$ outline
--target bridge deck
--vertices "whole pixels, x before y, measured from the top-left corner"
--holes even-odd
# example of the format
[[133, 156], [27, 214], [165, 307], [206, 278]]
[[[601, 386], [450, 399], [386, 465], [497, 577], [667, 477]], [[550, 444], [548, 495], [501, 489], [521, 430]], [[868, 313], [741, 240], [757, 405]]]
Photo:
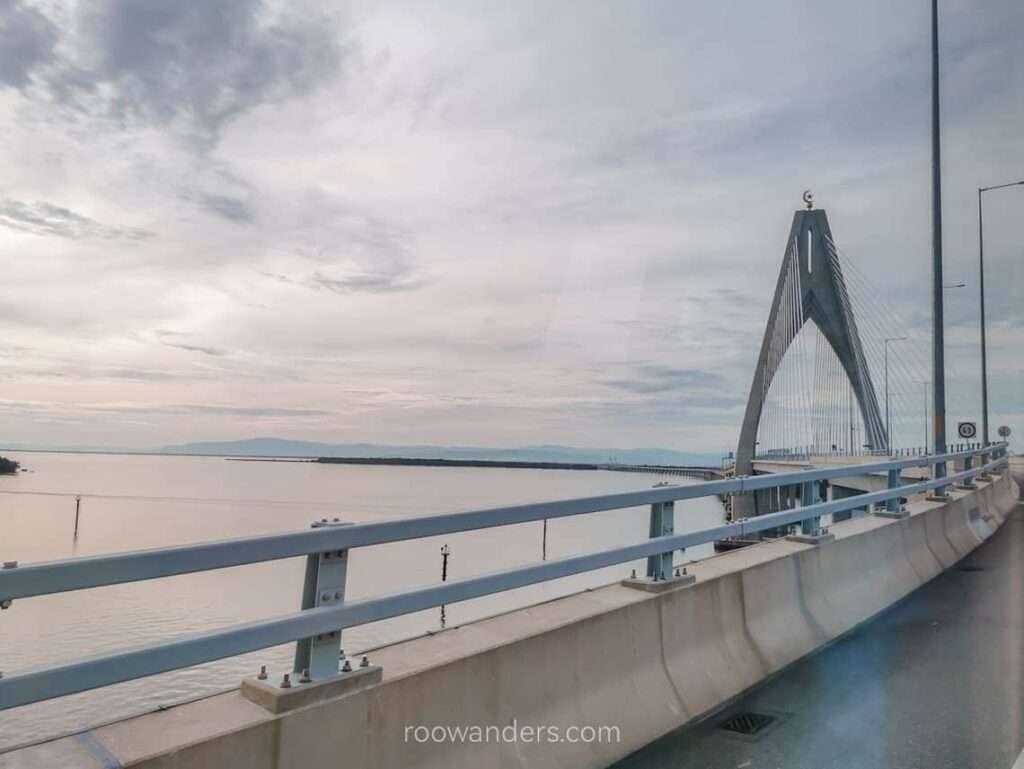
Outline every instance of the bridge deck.
[[[1019, 505], [1001, 530], [955, 567], [936, 578], [901, 603], [816, 655], [797, 663], [714, 717], [656, 742], [616, 765], [620, 769], [820, 769], [824, 767], [930, 769], [976, 767], [1011, 769], [1024, 746], [1024, 505]], [[737, 736], [718, 728], [729, 716], [746, 710], [780, 717], [756, 737]]]

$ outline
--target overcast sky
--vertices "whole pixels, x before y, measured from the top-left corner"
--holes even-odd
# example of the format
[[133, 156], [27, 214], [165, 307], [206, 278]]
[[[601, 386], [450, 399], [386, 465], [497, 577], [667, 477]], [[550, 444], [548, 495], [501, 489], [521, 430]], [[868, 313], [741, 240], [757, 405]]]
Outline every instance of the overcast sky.
[[[0, 1], [0, 330], [0, 442], [12, 444], [151, 446], [191, 440], [276, 436], [331, 441], [420, 442], [510, 446], [535, 443], [716, 450], [733, 448], [790, 221], [804, 188], [813, 188], [842, 250], [914, 328], [928, 326], [930, 292], [929, 3], [885, 0], [740, 2], [376, 2], [360, 3], [144, 0]], [[976, 188], [1024, 177], [1024, 2], [942, 0], [946, 275], [970, 286], [948, 296], [952, 396], [968, 417], [977, 397]], [[991, 193], [986, 202], [994, 421], [1023, 430], [1024, 192], [1023, 188]]]

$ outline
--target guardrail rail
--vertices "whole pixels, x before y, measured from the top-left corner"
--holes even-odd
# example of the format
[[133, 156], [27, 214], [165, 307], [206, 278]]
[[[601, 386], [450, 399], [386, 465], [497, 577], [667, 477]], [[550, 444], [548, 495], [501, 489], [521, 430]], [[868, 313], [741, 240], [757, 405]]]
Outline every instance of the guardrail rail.
[[[940, 495], [951, 483], [967, 483], [1008, 463], [1005, 442], [952, 453], [721, 480], [630, 492], [361, 524], [321, 520], [309, 530], [22, 565], [8, 560], [0, 571], [0, 607], [9, 608], [13, 600], [301, 556], [308, 557], [300, 611], [267, 620], [231, 626], [162, 642], [0, 677], [0, 710], [11, 708], [296, 641], [295, 671], [307, 671], [313, 680], [337, 675], [342, 631], [346, 628], [645, 558], [648, 562], [647, 576], [655, 580], [670, 577], [674, 551], [728, 537], [738, 538], [799, 523], [805, 535], [819, 532], [821, 516], [884, 503], [891, 512], [899, 509], [899, 498], [933, 490]], [[640, 543], [524, 566], [357, 601], [345, 601], [348, 551], [352, 548], [637, 506], [651, 505], [651, 538]], [[675, 501], [792, 486], [799, 487], [802, 506], [684, 534], [673, 534], [673, 505]], [[822, 483], [841, 477], [886, 473], [887, 489], [825, 502]], [[902, 468], [933, 466], [934, 478], [900, 486]], [[964, 471], [946, 474], [946, 463], [963, 461]]]

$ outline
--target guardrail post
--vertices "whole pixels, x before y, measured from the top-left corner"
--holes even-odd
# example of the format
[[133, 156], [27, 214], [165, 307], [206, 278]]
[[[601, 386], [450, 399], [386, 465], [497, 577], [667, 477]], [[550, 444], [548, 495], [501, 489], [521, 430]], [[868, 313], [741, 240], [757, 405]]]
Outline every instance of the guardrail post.
[[[347, 572], [347, 549], [310, 554], [307, 558], [301, 608], [305, 610], [321, 606], [337, 605], [344, 602]], [[341, 629], [297, 641], [293, 670], [297, 672], [308, 671], [309, 677], [318, 680], [338, 675], [341, 649]], [[336, 518], [331, 521], [323, 519], [312, 524], [312, 528], [352, 525]]]
[[[674, 504], [671, 500], [667, 502], [652, 503], [650, 513], [650, 537], [654, 538], [674, 534]], [[673, 551], [665, 553], [649, 556], [647, 562], [647, 577], [654, 580], [664, 580], [672, 576]]]
[[[894, 497], [886, 501], [884, 509], [878, 509], [876, 506], [875, 515], [881, 517], [898, 519], [908, 517], [909, 513], [903, 505], [900, 497]], [[901, 485], [901, 475], [900, 470], [896, 468], [892, 468], [887, 471], [887, 488], [891, 490], [897, 488]]]
[[[987, 445], [983, 445], [979, 444], [979, 446], [982, 450], [979, 456], [979, 467], [983, 468], [988, 464], [990, 455]], [[983, 471], [975, 476], [975, 480], [990, 481], [991, 477], [987, 472]]]
[[[888, 470], [887, 477], [887, 487], [891, 490], [897, 488], [900, 484], [900, 474], [898, 469], [893, 468]], [[887, 501], [886, 510], [891, 513], [898, 513], [901, 507], [899, 497], [893, 497]]]
[[[932, 464], [932, 477], [934, 481], [948, 476], [948, 462], [945, 460]], [[948, 485], [943, 485], [934, 488], [927, 498], [930, 501], [941, 502], [945, 502], [949, 500], [949, 496], [946, 492]]]
[[[812, 505], [818, 502], [821, 494], [815, 490], [816, 482], [806, 482], [801, 485], [800, 499], [802, 507]], [[801, 521], [801, 534], [805, 536], [816, 537], [820, 535], [820, 516], [818, 516]]]
[[[958, 484], [958, 488], [965, 490], [975, 489], [977, 487], [972, 478], [965, 479], [962, 483]], [[971, 470], [973, 466], [973, 455], [969, 455], [964, 458], [963, 469], [965, 471]]]
[[[4, 610], [9, 609], [12, 605], [12, 599], [0, 597], [0, 610]], [[18, 567], [18, 561], [14, 560], [10, 561], [4, 561], [1, 568], [5, 570], [10, 569], [14, 569]]]
[[[800, 534], [786, 536], [787, 540], [805, 544], [817, 545], [834, 540], [834, 536], [821, 527], [820, 516], [815, 516], [802, 521]], [[816, 503], [823, 494], [825, 482], [819, 482], [817, 492], [815, 488], [815, 482], [800, 483], [800, 507], [808, 506]]]

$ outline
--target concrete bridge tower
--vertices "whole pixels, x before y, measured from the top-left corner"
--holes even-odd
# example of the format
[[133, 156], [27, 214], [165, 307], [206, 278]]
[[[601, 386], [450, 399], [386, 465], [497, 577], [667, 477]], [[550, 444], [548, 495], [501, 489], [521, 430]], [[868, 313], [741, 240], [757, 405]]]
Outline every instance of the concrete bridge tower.
[[[736, 475], [752, 474], [759, 425], [769, 388], [789, 346], [806, 322], [813, 321], [835, 352], [852, 387], [864, 423], [866, 442], [870, 448], [879, 449], [888, 446], [886, 432], [841, 268], [838, 251], [833, 240], [825, 210], [812, 210], [813, 198], [805, 192], [806, 209], [795, 212], [749, 395], [736, 454]], [[736, 514], [744, 517], [769, 511], [757, 509], [752, 494], [736, 499]]]

